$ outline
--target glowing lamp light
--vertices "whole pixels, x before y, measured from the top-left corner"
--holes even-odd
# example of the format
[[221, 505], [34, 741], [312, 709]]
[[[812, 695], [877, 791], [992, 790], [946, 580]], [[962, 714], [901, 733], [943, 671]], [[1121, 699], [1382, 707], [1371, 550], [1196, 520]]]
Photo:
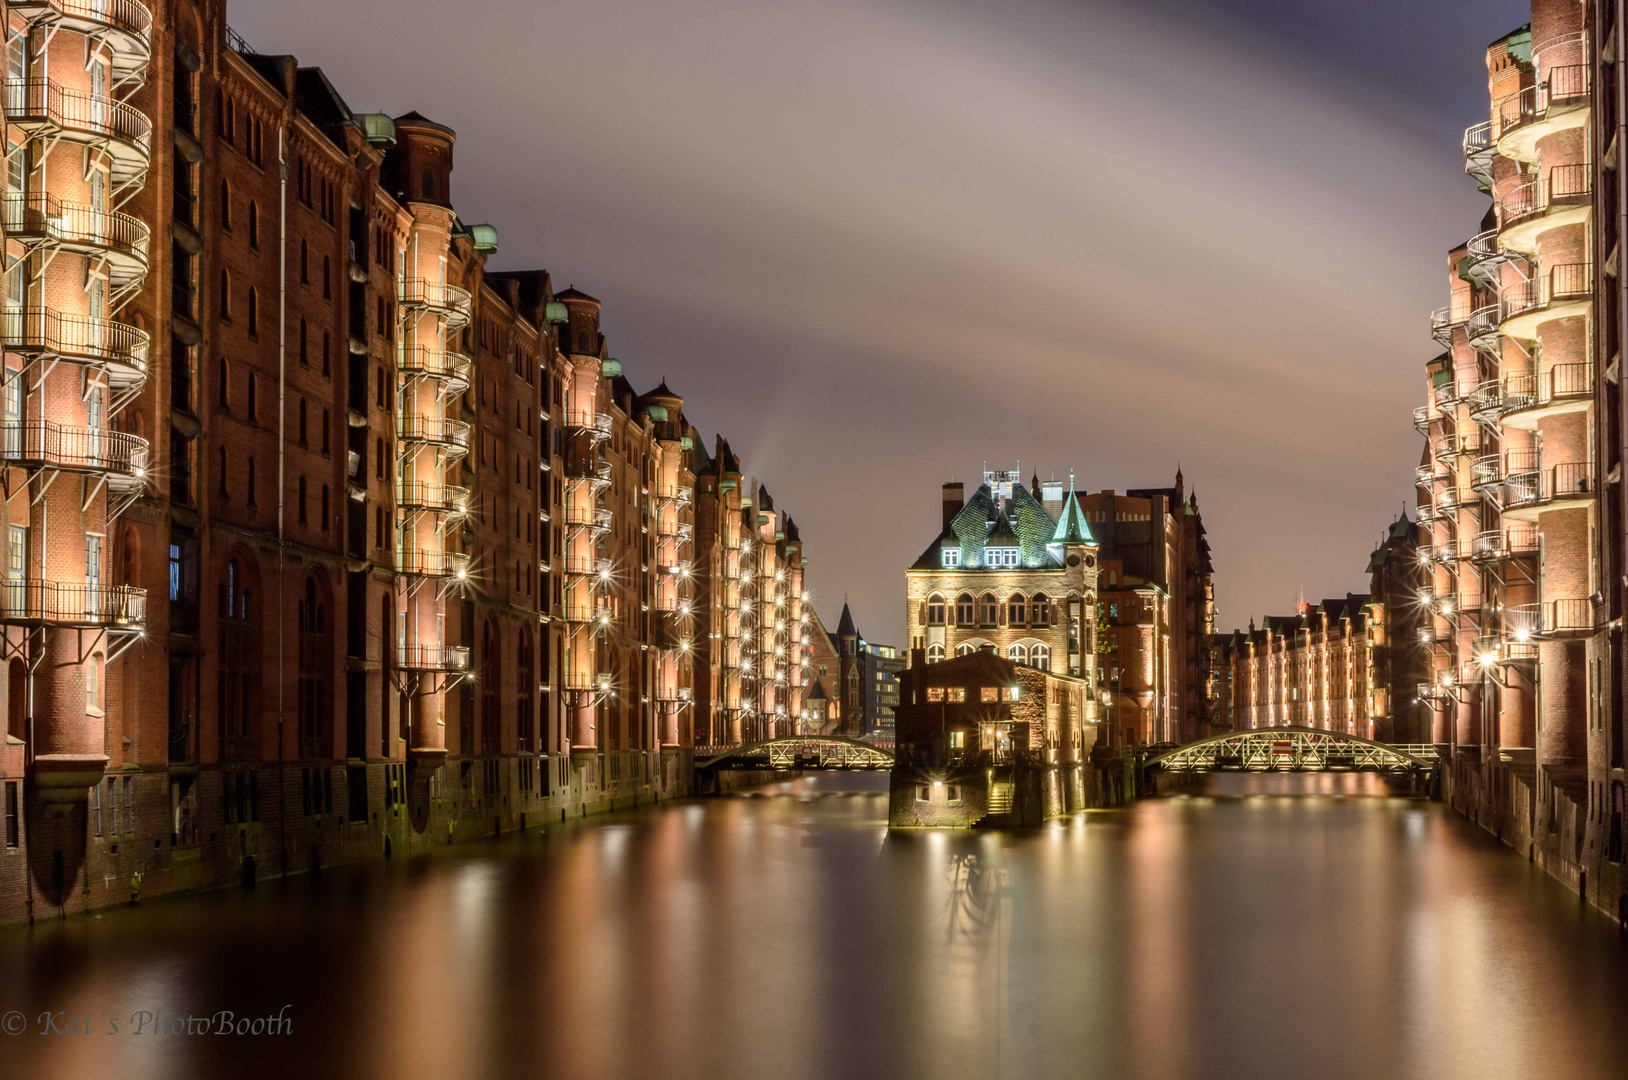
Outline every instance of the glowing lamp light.
[[1497, 655], [1492, 652], [1482, 652], [1477, 659], [1481, 666], [1485, 668], [1491, 667], [1497, 661]]
[[1514, 637], [1517, 642], [1524, 643], [1530, 639], [1530, 630], [1525, 627], [1515, 630]]

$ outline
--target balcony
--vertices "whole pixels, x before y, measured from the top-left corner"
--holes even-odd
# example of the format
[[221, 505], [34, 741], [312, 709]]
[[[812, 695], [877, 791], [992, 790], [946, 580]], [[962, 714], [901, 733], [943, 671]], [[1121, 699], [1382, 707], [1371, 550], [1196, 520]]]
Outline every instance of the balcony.
[[693, 691], [691, 687], [679, 686], [664, 686], [657, 691], [657, 700], [668, 703], [689, 704], [693, 699]]
[[608, 440], [612, 431], [612, 418], [607, 413], [573, 413], [567, 418], [566, 427], [572, 433], [588, 435], [593, 441]]
[[1496, 153], [1491, 120], [1466, 128], [1462, 143], [1465, 173], [1475, 179], [1483, 190], [1489, 189], [1492, 178], [1492, 163]]
[[1466, 276], [1496, 290], [1500, 283], [1500, 268], [1512, 257], [1499, 246], [1497, 228], [1481, 232], [1469, 240], [1466, 246]]
[[566, 623], [585, 625], [608, 625], [613, 617], [609, 604], [597, 604], [567, 603], [561, 615]]
[[1436, 506], [1439, 512], [1450, 513], [1474, 504], [1479, 500], [1473, 493], [1461, 490], [1455, 483], [1447, 483], [1440, 492], [1436, 500]]
[[1504, 288], [1501, 298], [1502, 316], [1499, 331], [1506, 336], [1522, 340], [1534, 340], [1541, 326], [1553, 320], [1586, 316], [1592, 304], [1594, 280], [1592, 263], [1573, 263], [1553, 266], [1534, 279]]
[[469, 670], [470, 649], [466, 646], [450, 646], [402, 643], [397, 646], [397, 668], [408, 671], [445, 672], [459, 673]]
[[680, 545], [690, 543], [693, 536], [693, 526], [685, 522], [667, 523], [658, 524], [658, 539], [662, 541], [675, 541]]
[[654, 497], [658, 503], [671, 503], [681, 508], [691, 505], [693, 498], [692, 489], [680, 487], [667, 491], [660, 491]]
[[1502, 387], [1498, 379], [1489, 379], [1478, 384], [1465, 399], [1467, 403], [1472, 417], [1478, 421], [1489, 421], [1498, 417], [1502, 409]]
[[108, 367], [115, 386], [137, 384], [146, 380], [150, 341], [145, 331], [107, 319], [63, 314], [51, 308], [18, 308], [3, 311], [5, 346], [8, 350], [41, 358], [58, 358], [74, 363]]
[[449, 391], [455, 394], [461, 393], [469, 387], [472, 362], [468, 356], [434, 346], [414, 345], [402, 349], [398, 354], [398, 369], [411, 377], [433, 378], [447, 382]]
[[1460, 390], [1456, 382], [1449, 380], [1436, 385], [1432, 389], [1432, 397], [1437, 407], [1441, 409], [1449, 409], [1463, 399], [1464, 395]]
[[598, 694], [607, 694], [613, 691], [614, 683], [614, 675], [610, 672], [587, 672], [574, 671], [566, 673], [563, 679], [563, 688], [567, 691], [575, 693]]
[[1479, 456], [1472, 465], [1471, 486], [1478, 491], [1497, 486], [1502, 482], [1502, 469], [1501, 454], [1494, 453]]
[[467, 422], [438, 417], [429, 417], [416, 415], [398, 416], [397, 433], [401, 441], [441, 446], [458, 454], [467, 453], [470, 440], [470, 426]]
[[108, 159], [113, 189], [118, 192], [141, 183], [148, 169], [151, 152], [151, 120], [136, 107], [114, 98], [64, 86], [52, 80], [7, 78], [4, 84], [5, 118], [33, 136], [53, 137], [102, 151]]
[[567, 467], [567, 480], [572, 483], [594, 488], [610, 484], [613, 476], [613, 467], [610, 461], [593, 458], [576, 458], [569, 461]]
[[8, 6], [9, 11], [36, 26], [65, 29], [100, 42], [108, 51], [115, 86], [140, 81], [150, 60], [152, 17], [148, 8], [135, 0], [13, 0]]
[[1458, 456], [1479, 454], [1481, 447], [1479, 434], [1462, 436], [1456, 435], [1439, 436], [1431, 441], [1432, 453], [1436, 460], [1448, 463]]
[[[1567, 63], [1545, 67], [1542, 58], [1534, 51], [1534, 58], [1542, 75], [1539, 82], [1501, 100], [1495, 108], [1498, 154], [1527, 163], [1538, 161], [1536, 146], [1540, 140], [1565, 130], [1581, 127], [1586, 123], [1589, 85], [1589, 66], [1585, 63]], [[1581, 49], [1573, 49], [1576, 60], [1586, 59]]]
[[139, 481], [146, 478], [150, 453], [147, 441], [137, 436], [100, 428], [66, 426], [47, 421], [29, 421], [0, 424], [0, 450], [8, 463], [35, 469], [47, 469], [101, 475], [115, 474]]
[[462, 553], [430, 549], [402, 548], [395, 551], [395, 565], [398, 573], [429, 578], [465, 580], [469, 575], [469, 555]]
[[51, 581], [25, 580], [8, 580], [0, 590], [4, 603], [0, 616], [7, 624], [19, 624], [139, 630], [145, 625], [146, 590], [137, 587], [88, 583], [70, 584]]
[[471, 493], [468, 488], [435, 481], [415, 481], [397, 480], [397, 503], [403, 509], [465, 516], [469, 511]]
[[104, 262], [114, 290], [140, 285], [149, 268], [150, 228], [144, 222], [128, 214], [60, 201], [50, 194], [9, 191], [0, 196], [6, 236], [29, 247], [72, 254]]
[[1593, 602], [1588, 599], [1562, 599], [1544, 602], [1505, 606], [1503, 613], [1504, 637], [1520, 645], [1537, 640], [1548, 640], [1591, 635], [1595, 629]]
[[591, 558], [575, 557], [563, 560], [562, 565], [564, 573], [569, 577], [594, 579], [608, 581], [612, 575], [612, 567], [611, 560], [604, 558]]
[[1413, 425], [1421, 435], [1427, 435], [1431, 421], [1430, 406], [1426, 405], [1413, 408]]
[[1538, 235], [1549, 230], [1586, 221], [1592, 194], [1592, 167], [1588, 163], [1552, 166], [1545, 180], [1537, 176], [1528, 177], [1503, 195], [1498, 204], [1499, 242], [1503, 247], [1529, 256], [1535, 253]]
[[605, 508], [576, 506], [567, 506], [565, 513], [566, 526], [575, 529], [593, 530], [597, 532], [608, 531], [612, 526], [612, 512]]
[[1471, 557], [1472, 561], [1486, 562], [1533, 556], [1538, 551], [1538, 530], [1531, 525], [1511, 525], [1503, 528], [1483, 531], [1473, 538]]
[[693, 608], [693, 601], [687, 597], [683, 597], [674, 593], [669, 595], [659, 594], [655, 596], [651, 603], [652, 609], [660, 613], [684, 616], [691, 615]]
[[1502, 420], [1507, 427], [1533, 431], [1544, 418], [1588, 409], [1594, 400], [1595, 388], [1594, 365], [1590, 363], [1556, 365], [1538, 374], [1506, 376], [1503, 394]]
[[1431, 314], [1431, 336], [1444, 348], [1451, 348], [1454, 329], [1465, 322], [1465, 315], [1456, 314], [1451, 306], [1434, 310]]
[[1473, 310], [1465, 323], [1466, 336], [1472, 347], [1484, 351], [1496, 351], [1499, 338], [1499, 328], [1501, 309], [1499, 304], [1493, 303]]
[[1507, 451], [1502, 513], [1517, 520], [1535, 520], [1540, 512], [1586, 507], [1594, 500], [1597, 490], [1593, 462], [1572, 462], [1543, 465], [1537, 462], [1537, 451]]
[[405, 314], [430, 314], [445, 320], [448, 331], [458, 329], [467, 324], [470, 318], [472, 301], [469, 291], [458, 286], [423, 278], [403, 278], [398, 283], [398, 300]]

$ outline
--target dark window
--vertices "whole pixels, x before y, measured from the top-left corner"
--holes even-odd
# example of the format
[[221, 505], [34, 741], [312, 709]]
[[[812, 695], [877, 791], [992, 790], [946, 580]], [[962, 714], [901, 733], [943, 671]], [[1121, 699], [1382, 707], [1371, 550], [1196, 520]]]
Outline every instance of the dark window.
[[248, 241], [251, 249], [259, 249], [259, 214], [257, 201], [250, 199], [248, 206]]
[[18, 794], [18, 782], [8, 780], [5, 785], [5, 843], [8, 848], [17, 848], [20, 844], [20, 828]]

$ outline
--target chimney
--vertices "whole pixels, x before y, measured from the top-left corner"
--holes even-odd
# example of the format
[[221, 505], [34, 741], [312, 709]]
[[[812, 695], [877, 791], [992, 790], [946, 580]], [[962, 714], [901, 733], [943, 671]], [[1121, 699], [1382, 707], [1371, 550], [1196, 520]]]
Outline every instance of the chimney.
[[951, 522], [964, 506], [964, 485], [960, 482], [948, 482], [943, 485], [943, 527], [948, 528]]

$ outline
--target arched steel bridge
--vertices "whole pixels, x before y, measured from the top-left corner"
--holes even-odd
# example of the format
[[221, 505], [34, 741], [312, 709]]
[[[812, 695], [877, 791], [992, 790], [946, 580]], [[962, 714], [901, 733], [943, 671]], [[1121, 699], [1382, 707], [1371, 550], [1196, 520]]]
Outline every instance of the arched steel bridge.
[[1169, 772], [1264, 771], [1363, 771], [1394, 775], [1409, 775], [1432, 771], [1436, 761], [1433, 747], [1400, 747], [1373, 741], [1359, 736], [1311, 728], [1289, 726], [1231, 732], [1200, 739], [1161, 754], [1145, 763], [1148, 769], [1161, 768]]
[[[866, 742], [838, 736], [801, 736], [778, 738], [726, 748], [712, 748], [722, 752], [696, 763], [697, 770], [728, 769], [883, 771], [892, 769], [895, 757], [892, 751]], [[708, 748], [702, 747], [697, 752], [705, 752]]]

